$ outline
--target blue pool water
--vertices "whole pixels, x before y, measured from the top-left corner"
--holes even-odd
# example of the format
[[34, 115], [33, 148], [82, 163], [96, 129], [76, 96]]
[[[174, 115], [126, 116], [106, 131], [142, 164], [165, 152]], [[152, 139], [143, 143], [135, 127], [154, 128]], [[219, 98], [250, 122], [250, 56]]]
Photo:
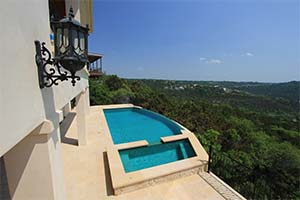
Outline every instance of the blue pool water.
[[161, 115], [144, 109], [132, 108], [123, 108], [121, 109], [105, 109], [104, 112], [106, 118], [114, 144], [126, 143], [136, 141], [142, 140], [146, 140], [150, 144], [160, 143], [160, 138], [166, 136], [176, 135], [181, 133], [181, 127], [169, 119]]
[[125, 171], [126, 172], [130, 172], [143, 169], [160, 165], [180, 160], [196, 156], [196, 155], [189, 141], [187, 139], [168, 143], [152, 145], [151, 146], [135, 148], [131, 149], [121, 150], [119, 152]]

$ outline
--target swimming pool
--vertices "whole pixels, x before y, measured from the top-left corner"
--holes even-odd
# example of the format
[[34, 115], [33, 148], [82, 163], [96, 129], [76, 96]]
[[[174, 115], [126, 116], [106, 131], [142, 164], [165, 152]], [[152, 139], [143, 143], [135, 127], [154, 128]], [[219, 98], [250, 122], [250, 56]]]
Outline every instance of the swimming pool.
[[161, 137], [170, 136], [174, 135], [181, 134], [181, 127], [169, 119], [157, 113], [148, 110], [136, 108], [121, 108], [117, 109], [104, 109], [104, 112], [114, 144], [118, 144], [132, 142], [142, 140], [146, 140], [150, 144], [155, 144], [160, 143]]
[[196, 156], [196, 155], [189, 141], [186, 139], [182, 140], [163, 144], [158, 144], [149, 146], [123, 150], [118, 150], [124, 167], [125, 172], [131, 172], [152, 167], [177, 161]]
[[112, 182], [113, 193], [116, 195], [132, 191], [149, 186], [198, 173], [205, 170], [208, 156], [195, 135], [183, 126], [172, 120], [160, 114], [129, 104], [121, 104], [119, 105], [107, 105], [99, 106], [99, 113], [100, 117], [99, 122], [101, 126], [98, 127], [103, 133], [108, 140], [106, 148], [108, 164]]

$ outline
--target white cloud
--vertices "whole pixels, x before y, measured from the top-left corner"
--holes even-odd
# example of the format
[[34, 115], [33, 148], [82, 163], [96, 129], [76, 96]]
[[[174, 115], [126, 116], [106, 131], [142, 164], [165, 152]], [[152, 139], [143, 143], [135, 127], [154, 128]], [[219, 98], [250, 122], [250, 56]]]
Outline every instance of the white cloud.
[[211, 59], [203, 57], [200, 57], [200, 61], [208, 64], [220, 64], [224, 63], [222, 60], [218, 59]]
[[207, 60], [206, 63], [211, 64], [221, 64], [224, 62], [222, 60], [216, 59], [209, 59], [211, 60]]
[[246, 55], [244, 56], [250, 56], [250, 57], [254, 56], [253, 53], [248, 52], [244, 54]]

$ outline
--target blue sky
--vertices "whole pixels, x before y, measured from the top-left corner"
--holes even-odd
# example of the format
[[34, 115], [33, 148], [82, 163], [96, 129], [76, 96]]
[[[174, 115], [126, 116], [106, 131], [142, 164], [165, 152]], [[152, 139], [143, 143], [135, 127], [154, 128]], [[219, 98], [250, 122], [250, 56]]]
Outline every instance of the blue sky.
[[278, 82], [294, 80], [299, 80], [300, 72], [299, 6], [299, 0], [198, 0], [192, 1], [180, 0], [176, 1], [170, 0], [147, 0], [134, 1], [94, 0], [94, 30], [89, 39], [89, 50], [95, 52], [104, 54], [103, 64], [104, 70], [109, 74], [116, 74], [121, 77], [134, 78], [174, 79], [183, 80], [218, 80]]

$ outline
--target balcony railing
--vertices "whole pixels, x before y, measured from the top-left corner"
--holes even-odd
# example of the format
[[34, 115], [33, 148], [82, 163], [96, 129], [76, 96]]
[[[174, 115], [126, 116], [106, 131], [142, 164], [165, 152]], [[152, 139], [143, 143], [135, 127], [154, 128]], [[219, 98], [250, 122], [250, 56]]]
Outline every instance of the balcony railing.
[[102, 62], [103, 54], [91, 53], [89, 53], [88, 56], [89, 61], [88, 70], [90, 74], [90, 77], [98, 77], [102, 75], [103, 73]]
[[261, 164], [252, 166], [247, 166], [236, 159], [230, 156], [226, 153], [221, 151], [216, 151], [211, 145], [209, 148], [209, 153], [208, 172], [212, 171], [215, 174], [227, 183], [242, 195], [248, 199], [300, 199], [299, 183], [299, 179], [292, 180], [283, 172]]

